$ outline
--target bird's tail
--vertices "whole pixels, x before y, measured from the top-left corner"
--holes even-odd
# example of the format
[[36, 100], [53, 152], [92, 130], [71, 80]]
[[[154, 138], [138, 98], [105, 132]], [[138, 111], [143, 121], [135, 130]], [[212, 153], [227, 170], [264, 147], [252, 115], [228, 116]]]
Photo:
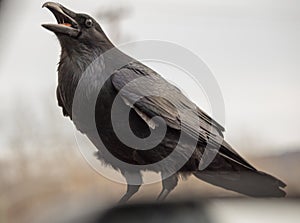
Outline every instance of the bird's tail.
[[280, 180], [266, 173], [259, 171], [255, 170], [235, 171], [223, 171], [217, 170], [219, 171], [209, 170], [202, 170], [204, 171], [199, 171], [194, 174], [197, 178], [217, 186], [233, 191], [249, 196], [256, 197], [283, 197], [287, 194], [282, 189], [287, 185]]

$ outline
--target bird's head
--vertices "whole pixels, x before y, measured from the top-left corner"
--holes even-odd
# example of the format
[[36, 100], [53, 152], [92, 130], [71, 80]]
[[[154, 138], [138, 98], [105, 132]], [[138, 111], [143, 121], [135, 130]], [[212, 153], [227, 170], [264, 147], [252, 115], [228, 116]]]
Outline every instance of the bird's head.
[[49, 9], [54, 15], [57, 21], [57, 24], [43, 24], [42, 26], [47, 29], [55, 33], [59, 40], [61, 44], [62, 48], [68, 49], [68, 48], [72, 47], [72, 49], [80, 48], [84, 47], [86, 49], [104, 48], [109, 47], [112, 45], [100, 26], [91, 16], [84, 14], [80, 13], [76, 13], [68, 9], [60, 4], [52, 2], [47, 2], [42, 5]]

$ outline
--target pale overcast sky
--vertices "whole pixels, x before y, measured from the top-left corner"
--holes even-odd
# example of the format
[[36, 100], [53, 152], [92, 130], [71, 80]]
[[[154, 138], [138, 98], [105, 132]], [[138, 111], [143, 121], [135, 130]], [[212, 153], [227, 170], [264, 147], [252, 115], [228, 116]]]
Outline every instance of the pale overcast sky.
[[[131, 14], [121, 24], [121, 32], [131, 41], [149, 39], [169, 41], [180, 45], [194, 52], [209, 66], [218, 82], [223, 94], [226, 110], [226, 139], [241, 151], [247, 149], [249, 153], [254, 153], [263, 148], [282, 150], [300, 145], [300, 107], [299, 103], [300, 89], [300, 65], [299, 61], [300, 55], [300, 2], [296, 0], [229, 0], [187, 0], [183, 1], [167, 0], [154, 0], [150, 1], [142, 0], [103, 0], [99, 1], [85, 0], [63, 0], [59, 2], [75, 11], [85, 12], [91, 15], [97, 15], [101, 9], [112, 5], [117, 7], [124, 6], [131, 9]], [[4, 5], [0, 17], [1, 32], [0, 37], [0, 99], [2, 103], [0, 109], [2, 120], [0, 124], [4, 127], [1, 134], [5, 135], [13, 118], [11, 111], [12, 105], [19, 101], [35, 109], [45, 105], [39, 103], [45, 97], [40, 95], [52, 93], [48, 98], [50, 105], [55, 106], [56, 67], [60, 50], [58, 42], [53, 34], [41, 28], [40, 24], [56, 21], [53, 16], [48, 10], [40, 8], [44, 1], [32, 0], [23, 1], [9, 0]], [[175, 77], [173, 81], [182, 89], [201, 107], [207, 107], [198, 92], [189, 86], [188, 82]], [[110, 30], [106, 23], [97, 18], [106, 31]], [[67, 119], [62, 119], [64, 124], [72, 131], [71, 125]], [[161, 74], [166, 77], [172, 77], [172, 74]]]

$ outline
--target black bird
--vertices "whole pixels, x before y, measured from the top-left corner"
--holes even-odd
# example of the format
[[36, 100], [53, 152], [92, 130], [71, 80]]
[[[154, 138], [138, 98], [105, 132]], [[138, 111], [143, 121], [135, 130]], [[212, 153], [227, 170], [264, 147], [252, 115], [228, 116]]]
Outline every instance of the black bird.
[[[177, 185], [179, 176], [185, 177], [192, 174], [198, 178], [217, 186], [243, 194], [256, 197], [283, 197], [286, 193], [282, 190], [286, 185], [280, 180], [266, 173], [259, 171], [243, 158], [227, 143], [223, 139], [224, 128], [205, 113], [186, 97], [181, 92], [178, 88], [169, 83], [153, 70], [115, 48], [96, 21], [88, 15], [74, 12], [57, 3], [47, 2], [42, 6], [49, 9], [57, 19], [58, 24], [42, 24], [43, 27], [55, 33], [61, 45], [61, 53], [58, 72], [57, 100], [62, 109], [64, 115], [71, 118], [78, 130], [87, 135], [98, 149], [97, 157], [107, 164], [120, 171], [128, 182], [126, 194], [120, 200], [127, 201], [139, 188], [142, 183], [141, 170], [156, 171], [161, 174], [163, 188], [157, 199], [164, 199]], [[130, 130], [138, 137], [142, 139], [153, 135], [159, 138], [162, 128], [165, 127], [165, 133], [158, 145], [153, 145], [152, 149], [143, 150], [133, 146], [129, 146], [121, 141], [115, 132], [112, 117], [112, 105], [118, 98], [117, 112], [124, 113], [129, 109], [129, 122]], [[204, 149], [215, 157], [203, 171], [199, 169], [200, 161], [206, 159]], [[126, 127], [127, 120], [122, 119], [122, 115], [117, 115], [118, 119], [115, 126], [125, 134], [129, 131]], [[157, 163], [170, 155], [177, 145], [179, 147], [175, 155], [176, 159], [169, 160], [169, 165], [149, 165]], [[91, 101], [95, 92], [97, 92], [96, 102], [94, 107], [94, 113], [84, 109]], [[170, 97], [171, 101], [158, 95], [142, 95], [145, 91], [154, 93], [163, 91]], [[132, 165], [137, 168], [127, 168], [112, 159], [110, 155], [124, 162]], [[97, 130], [95, 134], [87, 123], [90, 119], [95, 120]], [[177, 106], [185, 108], [187, 121], [185, 124]], [[139, 85], [133, 82], [142, 77], [146, 77], [143, 83]], [[183, 166], [176, 166], [178, 161], [187, 159]], [[188, 155], [196, 140], [195, 148], [189, 156]], [[82, 78], [86, 80], [80, 88]], [[132, 176], [137, 183], [132, 184]], [[103, 149], [103, 145], [107, 148], [108, 153]], [[180, 134], [183, 136], [179, 144]]]

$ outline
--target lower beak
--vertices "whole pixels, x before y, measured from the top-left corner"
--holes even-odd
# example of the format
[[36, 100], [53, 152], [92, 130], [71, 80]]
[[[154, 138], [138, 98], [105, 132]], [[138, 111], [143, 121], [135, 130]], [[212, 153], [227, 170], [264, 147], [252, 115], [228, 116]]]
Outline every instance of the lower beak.
[[63, 34], [68, 35], [72, 37], [76, 37], [80, 34], [79, 26], [75, 19], [76, 15], [77, 14], [57, 3], [50, 2], [46, 2], [42, 7], [46, 7], [47, 8], [53, 13], [56, 18], [57, 22], [57, 24], [42, 24], [43, 27], [57, 34]]

